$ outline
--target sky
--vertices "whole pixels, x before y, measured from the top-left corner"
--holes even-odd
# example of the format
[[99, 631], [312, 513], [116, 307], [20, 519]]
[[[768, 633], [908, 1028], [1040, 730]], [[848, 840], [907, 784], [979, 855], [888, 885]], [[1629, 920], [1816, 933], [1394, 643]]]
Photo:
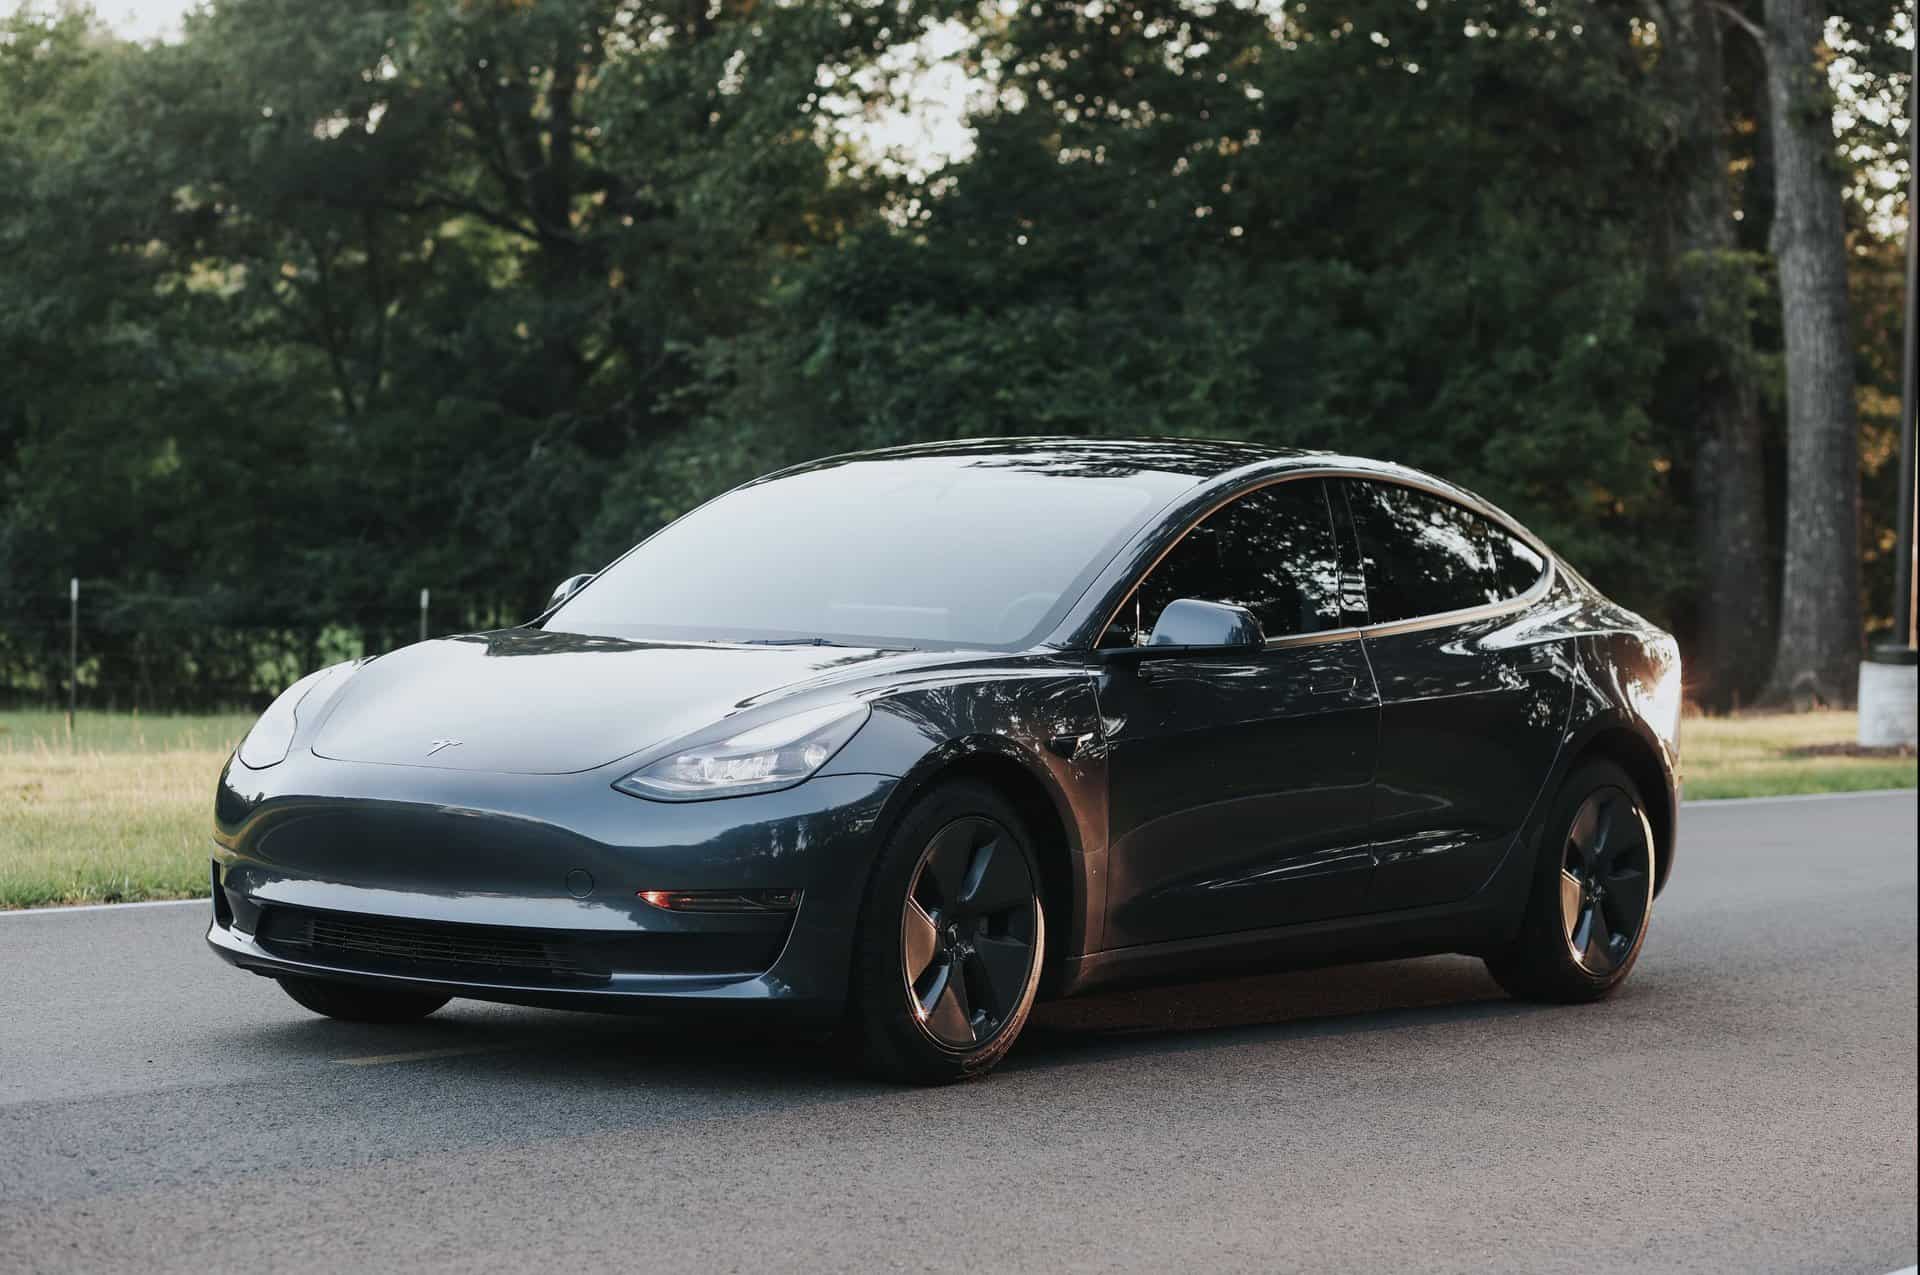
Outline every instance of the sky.
[[[958, 23], [947, 23], [919, 42], [917, 49], [903, 50], [885, 73], [906, 78], [895, 86], [904, 93], [899, 106], [850, 130], [875, 151], [897, 156], [905, 169], [927, 171], [964, 157], [972, 151], [973, 135], [966, 121], [968, 99], [975, 87], [957, 64], [941, 61], [962, 50], [971, 38]], [[200, 5], [201, 0], [92, 0], [96, 14], [117, 34], [139, 41], [175, 39], [181, 35], [183, 15]], [[934, 64], [914, 70], [915, 55], [929, 59]], [[0, 7], [10, 7], [9, 0], [0, 0]]]
[[100, 17], [117, 32], [132, 39], [143, 40], [174, 37], [179, 35], [181, 16], [196, 4], [197, 0], [96, 0], [95, 8]]

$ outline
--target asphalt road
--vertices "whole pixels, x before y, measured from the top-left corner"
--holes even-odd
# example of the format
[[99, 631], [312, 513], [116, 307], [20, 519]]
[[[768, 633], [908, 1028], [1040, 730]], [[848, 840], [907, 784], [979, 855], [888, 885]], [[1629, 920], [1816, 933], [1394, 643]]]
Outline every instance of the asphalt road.
[[1006, 1067], [988, 1082], [937, 1091], [895, 1090], [835, 1072], [821, 1048], [609, 1019], [457, 1003], [424, 1024], [394, 1030], [310, 1018], [267, 982], [227, 968], [203, 950], [197, 906], [0, 917], [0, 1270], [333, 1270], [1254, 1269], [1893, 1271], [1916, 1257], [1916, 806], [1913, 795], [1687, 807], [1681, 860], [1632, 981], [1607, 1004], [1541, 1009], [1507, 1002], [1472, 960], [1444, 958], [1108, 996], [1044, 1007]]

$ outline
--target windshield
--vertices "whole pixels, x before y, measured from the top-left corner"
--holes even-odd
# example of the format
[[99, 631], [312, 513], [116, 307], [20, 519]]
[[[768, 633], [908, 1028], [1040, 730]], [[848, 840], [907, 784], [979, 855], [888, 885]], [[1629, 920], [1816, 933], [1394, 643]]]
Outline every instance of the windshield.
[[808, 471], [727, 493], [670, 525], [607, 569], [544, 623], [547, 629], [635, 638], [774, 642], [815, 640], [880, 647], [977, 646], [1013, 649], [1034, 643], [1061, 616], [1142, 518], [1177, 492], [1166, 473], [1067, 474], [1003, 457], [961, 456], [859, 461]]

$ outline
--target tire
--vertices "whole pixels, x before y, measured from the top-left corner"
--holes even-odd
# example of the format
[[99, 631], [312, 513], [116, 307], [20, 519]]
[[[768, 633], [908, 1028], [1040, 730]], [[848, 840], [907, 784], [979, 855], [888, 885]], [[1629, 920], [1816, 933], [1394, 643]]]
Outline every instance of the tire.
[[1572, 771], [1554, 798], [1519, 937], [1507, 951], [1485, 959], [1490, 973], [1514, 998], [1545, 1003], [1586, 1003], [1606, 997], [1628, 977], [1639, 955], [1651, 917], [1655, 866], [1653, 838], [1640, 793], [1627, 773], [1609, 761], [1589, 761]]
[[1045, 957], [1045, 916], [1031, 837], [1015, 808], [996, 791], [976, 781], [957, 781], [937, 786], [918, 801], [894, 829], [873, 868], [857, 931], [850, 996], [849, 1040], [867, 1068], [887, 1078], [917, 1084], [942, 1084], [983, 1076], [1005, 1057], [1031, 1014]]
[[289, 997], [302, 1006], [318, 1014], [344, 1021], [391, 1024], [415, 1021], [434, 1013], [451, 999], [449, 995], [410, 989], [377, 987], [349, 982], [283, 975], [276, 979]]

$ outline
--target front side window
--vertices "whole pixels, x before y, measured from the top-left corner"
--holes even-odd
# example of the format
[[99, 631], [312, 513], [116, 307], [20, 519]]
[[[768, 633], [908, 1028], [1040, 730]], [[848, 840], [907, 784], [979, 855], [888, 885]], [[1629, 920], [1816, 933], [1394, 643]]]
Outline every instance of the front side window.
[[1185, 535], [1153, 569], [1121, 610], [1102, 644], [1124, 644], [1150, 632], [1161, 611], [1173, 600], [1187, 598], [1244, 606], [1255, 615], [1269, 639], [1339, 628], [1341, 613], [1338, 593], [1339, 571], [1325, 484], [1322, 480], [1292, 480], [1265, 486], [1219, 509]]
[[1388, 623], [1483, 606], [1516, 598], [1537, 582], [1546, 564], [1535, 550], [1485, 518], [1443, 498], [1410, 487], [1356, 480], [1347, 483], [1365, 575], [1371, 622]]

